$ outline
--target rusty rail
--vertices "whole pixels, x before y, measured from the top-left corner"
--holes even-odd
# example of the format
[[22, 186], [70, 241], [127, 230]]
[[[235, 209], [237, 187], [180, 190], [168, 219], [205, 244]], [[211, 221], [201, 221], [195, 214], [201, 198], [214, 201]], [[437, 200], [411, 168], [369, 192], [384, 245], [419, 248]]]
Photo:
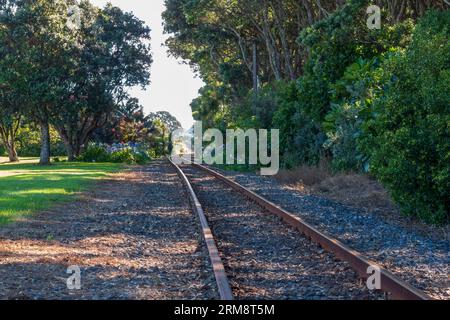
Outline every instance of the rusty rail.
[[192, 209], [198, 215], [200, 222], [204, 240], [205, 240], [211, 263], [218, 288], [221, 301], [222, 300], [233, 300], [233, 294], [226, 275], [224, 266], [219, 254], [217, 246], [201, 205], [188, 179], [179, 166], [178, 166], [168, 157], [169, 161], [176, 170], [188, 192]]
[[413, 287], [387, 270], [379, 264], [368, 259], [358, 252], [348, 247], [338, 240], [331, 237], [323, 233], [297, 216], [285, 210], [279, 206], [269, 201], [252, 191], [231, 180], [217, 172], [202, 165], [192, 163], [193, 166], [198, 168], [218, 179], [256, 203], [264, 209], [277, 216], [296, 229], [326, 250], [332, 253], [342, 260], [348, 262], [355, 271], [364, 279], [368, 279], [368, 268], [371, 267], [377, 268], [380, 272], [381, 284], [381, 290], [392, 294], [392, 299], [405, 300], [431, 300], [431, 298], [423, 292]]

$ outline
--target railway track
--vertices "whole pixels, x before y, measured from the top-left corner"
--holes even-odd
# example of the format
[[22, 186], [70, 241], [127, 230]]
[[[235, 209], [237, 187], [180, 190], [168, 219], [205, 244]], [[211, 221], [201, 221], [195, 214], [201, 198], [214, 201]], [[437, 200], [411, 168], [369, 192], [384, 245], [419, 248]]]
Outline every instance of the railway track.
[[215, 171], [198, 164], [178, 166], [169, 160], [176, 169], [189, 194], [192, 208], [199, 217], [221, 300], [247, 299], [382, 299], [387, 296], [367, 289], [365, 282], [357, 279], [367, 279], [369, 266], [380, 273], [381, 291], [389, 294], [391, 299], [430, 300], [429, 296], [406, 283], [378, 264], [366, 258], [360, 253], [346, 246], [339, 241], [321, 232], [301, 219]]

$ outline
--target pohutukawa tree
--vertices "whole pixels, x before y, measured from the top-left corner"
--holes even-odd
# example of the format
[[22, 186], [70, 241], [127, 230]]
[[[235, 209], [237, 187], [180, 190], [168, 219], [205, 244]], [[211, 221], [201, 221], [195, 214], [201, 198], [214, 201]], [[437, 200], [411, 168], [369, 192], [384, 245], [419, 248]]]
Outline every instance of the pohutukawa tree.
[[15, 44], [13, 32], [15, 20], [14, 22], [15, 3], [11, 1], [2, 1], [0, 4], [0, 141], [5, 146], [10, 161], [13, 162], [19, 161], [15, 146], [15, 139], [22, 119], [21, 108], [25, 102], [24, 97], [20, 92], [24, 85], [24, 79], [21, 74], [21, 70], [24, 66], [17, 58], [19, 51], [19, 45]]
[[5, 83], [14, 94], [15, 100], [13, 104], [20, 107], [20, 113], [27, 115], [41, 127], [41, 147], [40, 164], [50, 164], [50, 122], [53, 116], [63, 111], [62, 98], [67, 91], [73, 65], [70, 48], [74, 42], [74, 38], [67, 26], [67, 16], [68, 6], [76, 2], [57, 0], [51, 1], [45, 0], [6, 0], [1, 2], [1, 10], [2, 20], [1, 27], [4, 31], [2, 39], [10, 50], [6, 58], [2, 63], [9, 63], [15, 78], [22, 80]]
[[[105, 123], [119, 105], [128, 99], [127, 88], [139, 85], [144, 86], [148, 85], [150, 76], [149, 68], [152, 62], [150, 51], [150, 29], [141, 21], [131, 14], [109, 5], [102, 9], [95, 7], [88, 1], [81, 2], [60, 0], [0, 0], [0, 42], [2, 46], [0, 68], [2, 84], [0, 90], [2, 106], [2, 123], [8, 123], [8, 141], [13, 141], [15, 129], [10, 119], [18, 119], [16, 115], [25, 114], [41, 127], [41, 146], [40, 164], [50, 164], [50, 124], [57, 129], [66, 147], [69, 160], [74, 160], [80, 153], [94, 131]], [[80, 19], [74, 23], [72, 9], [75, 4], [78, 8], [75, 13]], [[14, 104], [10, 105], [14, 95]]]
[[63, 108], [64, 112], [53, 117], [53, 122], [61, 136], [66, 148], [70, 160], [74, 160], [82, 151], [84, 146], [97, 128], [102, 127], [121, 105], [129, 99], [125, 89], [130, 87], [140, 85], [144, 87], [149, 84], [150, 74], [149, 69], [152, 62], [149, 43], [150, 39], [150, 30], [145, 24], [130, 13], [125, 13], [118, 8], [108, 4], [104, 9], [98, 9], [86, 1], [80, 4], [81, 26], [74, 32], [76, 36], [76, 45], [71, 47], [75, 67], [68, 83], [68, 90], [64, 96]]

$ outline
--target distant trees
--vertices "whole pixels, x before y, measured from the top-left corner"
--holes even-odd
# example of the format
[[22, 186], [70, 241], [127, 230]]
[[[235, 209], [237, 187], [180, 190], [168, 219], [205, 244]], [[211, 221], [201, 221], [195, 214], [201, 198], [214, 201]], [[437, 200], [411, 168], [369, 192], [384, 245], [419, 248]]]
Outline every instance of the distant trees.
[[[51, 0], [1, 0], [0, 5], [0, 100], [2, 104], [2, 118], [0, 123], [8, 123], [11, 132], [10, 118], [16, 115], [24, 115], [38, 124], [41, 129], [41, 149], [40, 164], [48, 164], [50, 160], [50, 124], [57, 129], [65, 145], [70, 160], [74, 160], [97, 128], [103, 125], [121, 104], [127, 99], [126, 88], [138, 85], [148, 85], [150, 75], [149, 68], [152, 62], [150, 50], [150, 30], [139, 20], [131, 14], [122, 12], [119, 8], [108, 5], [102, 9], [92, 6], [89, 1], [82, 1], [77, 8], [81, 18], [78, 24], [69, 23], [69, 11], [77, 1]], [[14, 95], [14, 108], [8, 105], [10, 95]]]

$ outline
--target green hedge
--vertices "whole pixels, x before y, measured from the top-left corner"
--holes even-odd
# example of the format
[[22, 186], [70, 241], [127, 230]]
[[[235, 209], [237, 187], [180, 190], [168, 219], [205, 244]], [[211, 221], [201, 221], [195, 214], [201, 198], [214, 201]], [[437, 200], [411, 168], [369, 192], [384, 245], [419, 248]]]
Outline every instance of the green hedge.
[[384, 67], [388, 72], [389, 78], [383, 95], [374, 102], [373, 118], [364, 125], [364, 135], [360, 145], [371, 157], [370, 171], [391, 191], [393, 197], [406, 214], [418, 217], [431, 223], [440, 224], [449, 221], [450, 196], [450, 34], [449, 24], [450, 11], [445, 12], [430, 12], [420, 22], [414, 31], [413, 40], [408, 49], [394, 56]]

